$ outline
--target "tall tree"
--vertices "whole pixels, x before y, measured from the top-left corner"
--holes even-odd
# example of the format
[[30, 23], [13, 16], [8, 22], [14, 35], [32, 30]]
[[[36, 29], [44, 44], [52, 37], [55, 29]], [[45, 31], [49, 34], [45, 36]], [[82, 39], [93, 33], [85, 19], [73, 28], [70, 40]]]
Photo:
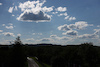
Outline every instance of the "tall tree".
[[20, 39], [20, 37], [17, 37], [12, 48], [11, 57], [11, 65], [9, 66], [14, 67], [24, 67], [26, 61], [26, 57], [24, 49], [22, 43]]

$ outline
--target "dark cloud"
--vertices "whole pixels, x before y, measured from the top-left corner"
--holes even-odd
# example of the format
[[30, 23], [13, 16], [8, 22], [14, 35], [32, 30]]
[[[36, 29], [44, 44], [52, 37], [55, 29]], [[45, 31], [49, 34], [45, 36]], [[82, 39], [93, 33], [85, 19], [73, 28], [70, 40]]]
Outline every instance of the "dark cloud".
[[33, 21], [38, 22], [50, 21], [51, 17], [43, 12], [41, 11], [39, 12], [37, 13], [39, 14], [35, 14], [31, 12], [25, 12], [18, 17], [17, 19], [21, 21], [22, 21], [35, 22]]

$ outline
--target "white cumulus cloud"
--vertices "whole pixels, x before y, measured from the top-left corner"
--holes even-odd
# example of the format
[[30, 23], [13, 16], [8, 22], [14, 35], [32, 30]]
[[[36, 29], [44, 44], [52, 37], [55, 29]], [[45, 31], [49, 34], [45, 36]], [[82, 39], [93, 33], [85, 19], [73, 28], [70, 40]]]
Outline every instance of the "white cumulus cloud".
[[68, 16], [67, 16], [63, 19], [68, 19], [70, 17]]
[[62, 12], [68, 11], [67, 10], [67, 8], [65, 7], [59, 7], [55, 10]]
[[68, 15], [66, 11], [65, 13], [62, 13], [57, 16], [67, 16]]
[[71, 17], [70, 16], [69, 21], [76, 20], [76, 18], [75, 17]]
[[5, 36], [13, 36], [14, 37], [15, 36], [14, 33], [8, 32], [3, 32], [5, 33], [1, 33]]
[[15, 7], [10, 7], [8, 11], [10, 13], [14, 12], [13, 11], [13, 8]]
[[60, 26], [59, 25], [58, 30], [67, 31], [71, 29], [67, 24], [65, 24]]
[[57, 14], [59, 12], [52, 12], [52, 14]]
[[71, 15], [71, 17], [67, 15], [66, 15], [64, 19], [66, 20], [73, 21], [71, 20], [76, 20], [76, 17], [72, 17]]
[[88, 26], [90, 25], [86, 22], [84, 21], [79, 21], [75, 23], [76, 28], [79, 29], [83, 29]]
[[78, 30], [83, 29], [84, 29], [88, 26], [91, 26], [91, 24], [86, 23], [88, 22], [82, 21], [77, 21], [79, 22], [75, 22], [75, 24], [68, 24], [70, 25], [65, 24], [58, 27], [58, 30], [66, 31], [74, 29], [80, 29]]
[[1, 25], [3, 26], [7, 29], [13, 29], [14, 27], [12, 23], [8, 23], [7, 25], [3, 24]]
[[78, 32], [73, 30], [70, 30], [64, 33], [61, 34], [66, 35], [77, 36], [78, 34]]
[[53, 6], [49, 7], [46, 6], [42, 7], [43, 5], [46, 1], [45, 0], [42, 2], [41, 2], [38, 0], [36, 1], [27, 1], [23, 3], [19, 3], [19, 6], [18, 6], [21, 10], [22, 12], [18, 18], [17, 16], [17, 20], [23, 21], [34, 22], [43, 22], [47, 21], [45, 22], [50, 21], [51, 17], [50, 15], [46, 14], [46, 12], [50, 12], [53, 11]]
[[46, 6], [41, 9], [45, 12], [49, 12], [53, 11], [53, 5], [52, 7], [48, 7], [48, 9]]
[[8, 29], [13, 29], [15, 27], [11, 26], [4, 26]]

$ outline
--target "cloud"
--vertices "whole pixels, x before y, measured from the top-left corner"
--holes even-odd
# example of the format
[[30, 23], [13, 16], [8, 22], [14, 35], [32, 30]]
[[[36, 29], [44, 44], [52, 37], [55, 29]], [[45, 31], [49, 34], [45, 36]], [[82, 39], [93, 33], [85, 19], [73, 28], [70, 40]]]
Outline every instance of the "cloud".
[[8, 11], [10, 13], [14, 12], [13, 11], [13, 8], [15, 7], [10, 7]]
[[56, 35], [50, 35], [50, 38], [56, 39], [57, 41], [60, 40], [67, 40], [68, 41], [73, 39], [74, 38], [64, 36], [60, 37]]
[[36, 14], [29, 12], [26, 11], [20, 15], [17, 19], [18, 20], [22, 21], [35, 22], [33, 21], [39, 22], [50, 21], [51, 17], [49, 15], [45, 14], [41, 11], [37, 14]]
[[64, 33], [61, 34], [66, 35], [77, 36], [78, 34], [78, 32], [73, 30], [70, 30]]
[[0, 32], [3, 32], [3, 30], [0, 30]]
[[68, 19], [70, 17], [68, 16], [67, 16], [63, 19]]
[[67, 26], [71, 29], [76, 29], [77, 27], [75, 24], [71, 24]]
[[21, 11], [25, 11], [27, 9], [34, 9], [34, 11], [40, 11], [42, 6], [46, 1], [44, 0], [44, 1], [40, 3], [40, 1], [38, 0], [36, 1], [27, 1], [23, 3], [19, 3], [19, 8], [21, 8]]
[[21, 36], [21, 34], [17, 34], [17, 36]]
[[70, 16], [69, 21], [76, 20], [76, 18], [75, 17], [71, 17]]
[[[12, 10], [17, 11], [18, 10], [17, 6], [13, 7], [10, 7], [8, 10], [9, 13], [12, 13], [14, 11]], [[12, 16], [14, 16], [13, 14]]]
[[3, 4], [1, 3], [0, 3], [1, 6]]
[[35, 33], [31, 34], [33, 35], [37, 34]]
[[68, 15], [66, 11], [65, 13], [62, 13], [57, 16], [67, 16]]
[[99, 38], [98, 32], [99, 34], [100, 30], [100, 29], [94, 29], [95, 32], [92, 34], [87, 34], [79, 35], [78, 38], [84, 39], [89, 38], [90, 39], [94, 39]]
[[59, 7], [55, 10], [57, 11], [64, 12], [66, 13], [61, 13], [57, 16], [65, 16], [65, 18], [63, 19], [67, 20], [68, 18], [69, 21], [76, 20], [76, 17], [72, 17], [71, 15], [71, 17], [67, 14], [66, 10], [67, 12], [67, 8], [65, 7]]
[[67, 10], [67, 8], [65, 7], [59, 7], [55, 10], [62, 12], [68, 11]]
[[5, 24], [2, 24], [2, 26], [3, 26], [7, 29], [13, 29], [14, 28], [12, 23], [9, 23], [7, 27]]
[[92, 39], [99, 38], [99, 35], [93, 34], [84, 34], [77, 37], [83, 39], [88, 38]]
[[52, 35], [49, 37], [53, 38], [57, 37], [57, 35]]
[[75, 23], [76, 28], [79, 29], [83, 29], [88, 26], [90, 25], [86, 23], [88, 22], [83, 21], [79, 21]]
[[72, 28], [68, 28], [70, 27], [66, 24], [60, 26], [59, 25], [58, 30], [67, 31], [71, 29]]
[[57, 14], [59, 12], [52, 12], [52, 14]]
[[14, 16], [16, 15], [11, 15]]
[[44, 38], [39, 41], [52, 41], [52, 39], [50, 38]]
[[4, 36], [9, 36], [7, 37], [12, 36], [14, 37], [15, 36], [14, 33], [6, 32], [3, 33]]
[[16, 12], [18, 9], [16, 5], [14, 9]]
[[94, 29], [95, 33], [93, 34], [98, 34], [100, 31], [100, 29]]
[[69, 28], [74, 29], [84, 29], [88, 26], [90, 26], [87, 22], [83, 21], [77, 21], [79, 22], [75, 22], [75, 24], [71, 24], [70, 23]]
[[5, 26], [5, 24], [2, 24], [2, 26]]
[[63, 40], [72, 41], [73, 38], [64, 36], [59, 38], [61, 39], [59, 40]]
[[8, 29], [13, 29], [13, 26], [4, 26]]
[[66, 20], [73, 21], [71, 20], [76, 20], [76, 17], [72, 17], [71, 15], [71, 17], [67, 15], [66, 15], [64, 19]]
[[100, 27], [100, 25], [97, 25], [97, 27]]
[[25, 40], [29, 41], [34, 41], [34, 39], [32, 38], [30, 38]]
[[46, 6], [42, 8], [43, 12], [49, 12], [53, 11], [53, 5], [52, 7], [48, 7], [48, 9]]
[[21, 10], [23, 13], [22, 12], [18, 18], [17, 16], [17, 20], [31, 22], [47, 22], [51, 20], [51, 16], [47, 14], [46, 13], [46, 12], [50, 12], [53, 11], [53, 6], [49, 7], [46, 6], [42, 7], [43, 5], [46, 1], [45, 0], [42, 2], [40, 2], [39, 0], [37, 1], [27, 1], [23, 3], [19, 3], [19, 6], [18, 6]]
[[50, 38], [53, 39], [60, 40], [62, 38], [56, 35], [50, 35]]
[[58, 27], [58, 30], [66, 31], [74, 29], [78, 29], [79, 30], [87, 28], [85, 27], [92, 25], [87, 23], [88, 22], [82, 21], [77, 21], [79, 22], [75, 22], [75, 24], [68, 24], [70, 25], [65, 24]]

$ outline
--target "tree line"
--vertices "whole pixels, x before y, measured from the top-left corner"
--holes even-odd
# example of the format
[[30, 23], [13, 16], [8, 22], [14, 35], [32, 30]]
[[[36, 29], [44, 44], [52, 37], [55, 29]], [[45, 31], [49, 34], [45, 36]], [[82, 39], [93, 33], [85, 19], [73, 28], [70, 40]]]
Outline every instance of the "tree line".
[[52, 66], [50, 67], [100, 67], [100, 47], [98, 46], [93, 46], [93, 44], [91, 43], [85, 43], [78, 45], [69, 45], [63, 46], [59, 45], [45, 44], [38, 44], [34, 45], [24, 44], [23, 45], [20, 39], [20, 37], [19, 37], [15, 40], [14, 44], [13, 44], [9, 46], [0, 46], [0, 67], [27, 67], [27, 57], [35, 57], [39, 58], [36, 60], [41, 63], [42, 62], [46, 63], [50, 65]]

